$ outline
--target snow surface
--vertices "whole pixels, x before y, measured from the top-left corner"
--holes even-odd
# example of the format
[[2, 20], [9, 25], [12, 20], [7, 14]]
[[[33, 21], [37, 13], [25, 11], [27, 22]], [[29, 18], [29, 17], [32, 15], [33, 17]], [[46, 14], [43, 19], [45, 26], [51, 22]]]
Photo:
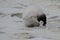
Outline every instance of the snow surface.
[[[58, 0], [0, 0], [0, 40], [60, 40], [60, 13], [59, 15], [60, 11], [60, 1]], [[42, 26], [40, 27], [35, 27], [31, 28], [25, 27], [22, 19], [21, 15], [23, 15], [24, 9], [28, 7], [29, 6], [31, 5], [34, 5], [42, 7], [40, 8], [43, 9], [44, 12], [47, 16], [47, 24], [46, 28]]]

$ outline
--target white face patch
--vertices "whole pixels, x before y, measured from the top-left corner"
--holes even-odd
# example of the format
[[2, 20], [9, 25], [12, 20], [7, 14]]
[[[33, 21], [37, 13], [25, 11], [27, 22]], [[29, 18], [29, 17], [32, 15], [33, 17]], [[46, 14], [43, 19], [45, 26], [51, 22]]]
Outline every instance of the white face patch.
[[40, 21], [40, 26], [43, 26], [43, 21]]

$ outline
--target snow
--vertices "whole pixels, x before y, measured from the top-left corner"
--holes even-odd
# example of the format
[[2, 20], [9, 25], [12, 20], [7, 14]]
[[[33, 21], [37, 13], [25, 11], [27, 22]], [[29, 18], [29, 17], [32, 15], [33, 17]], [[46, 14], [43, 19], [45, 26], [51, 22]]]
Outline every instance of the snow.
[[[48, 0], [0, 0], [0, 40], [60, 40], [60, 13], [59, 15], [60, 11], [59, 5], [60, 7], [59, 3], [60, 4], [59, 0], [52, 0], [54, 1]], [[29, 5], [34, 5], [42, 7], [40, 8], [43, 9], [44, 12], [47, 16], [47, 24], [46, 28], [42, 26], [40, 27], [35, 27], [29, 28], [24, 26], [23, 20], [21, 16], [23, 13], [24, 9], [28, 7], [26, 6], [31, 6]], [[13, 15], [15, 16], [10, 16]], [[22, 14], [20, 14], [21, 12]], [[53, 4], [53, 5], [52, 6], [52, 4]], [[20, 16], [19, 17], [19, 15], [20, 15]]]

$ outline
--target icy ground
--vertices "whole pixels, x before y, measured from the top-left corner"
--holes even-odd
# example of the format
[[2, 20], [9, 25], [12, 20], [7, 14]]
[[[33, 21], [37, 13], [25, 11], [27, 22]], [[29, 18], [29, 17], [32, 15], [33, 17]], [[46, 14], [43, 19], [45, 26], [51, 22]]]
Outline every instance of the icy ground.
[[[0, 40], [60, 40], [60, 1], [58, 0], [0, 0]], [[47, 16], [47, 24], [46, 28], [42, 27], [37, 27], [29, 28], [25, 27], [21, 16], [23, 15], [23, 10], [26, 8], [28, 8], [26, 7], [31, 5], [38, 5], [42, 8], [44, 12]]]

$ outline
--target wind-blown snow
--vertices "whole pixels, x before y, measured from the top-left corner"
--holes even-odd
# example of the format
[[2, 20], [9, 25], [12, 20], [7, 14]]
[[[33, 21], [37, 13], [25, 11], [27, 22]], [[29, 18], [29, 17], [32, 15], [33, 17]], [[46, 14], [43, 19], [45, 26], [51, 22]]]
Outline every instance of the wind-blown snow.
[[[60, 13], [60, 1], [59, 0], [0, 0], [0, 40], [60, 40], [60, 14], [59, 13]], [[43, 9], [44, 13], [47, 15], [47, 25], [45, 29], [44, 27], [33, 27], [33, 28], [28, 28], [24, 26], [23, 19], [22, 19], [21, 15], [23, 15], [23, 12], [25, 8], [27, 8], [28, 6], [30, 6], [30, 5], [36, 5], [36, 6], [40, 6], [42, 10]], [[20, 14], [21, 13], [21, 14]], [[20, 15], [20, 16], [19, 15]]]

